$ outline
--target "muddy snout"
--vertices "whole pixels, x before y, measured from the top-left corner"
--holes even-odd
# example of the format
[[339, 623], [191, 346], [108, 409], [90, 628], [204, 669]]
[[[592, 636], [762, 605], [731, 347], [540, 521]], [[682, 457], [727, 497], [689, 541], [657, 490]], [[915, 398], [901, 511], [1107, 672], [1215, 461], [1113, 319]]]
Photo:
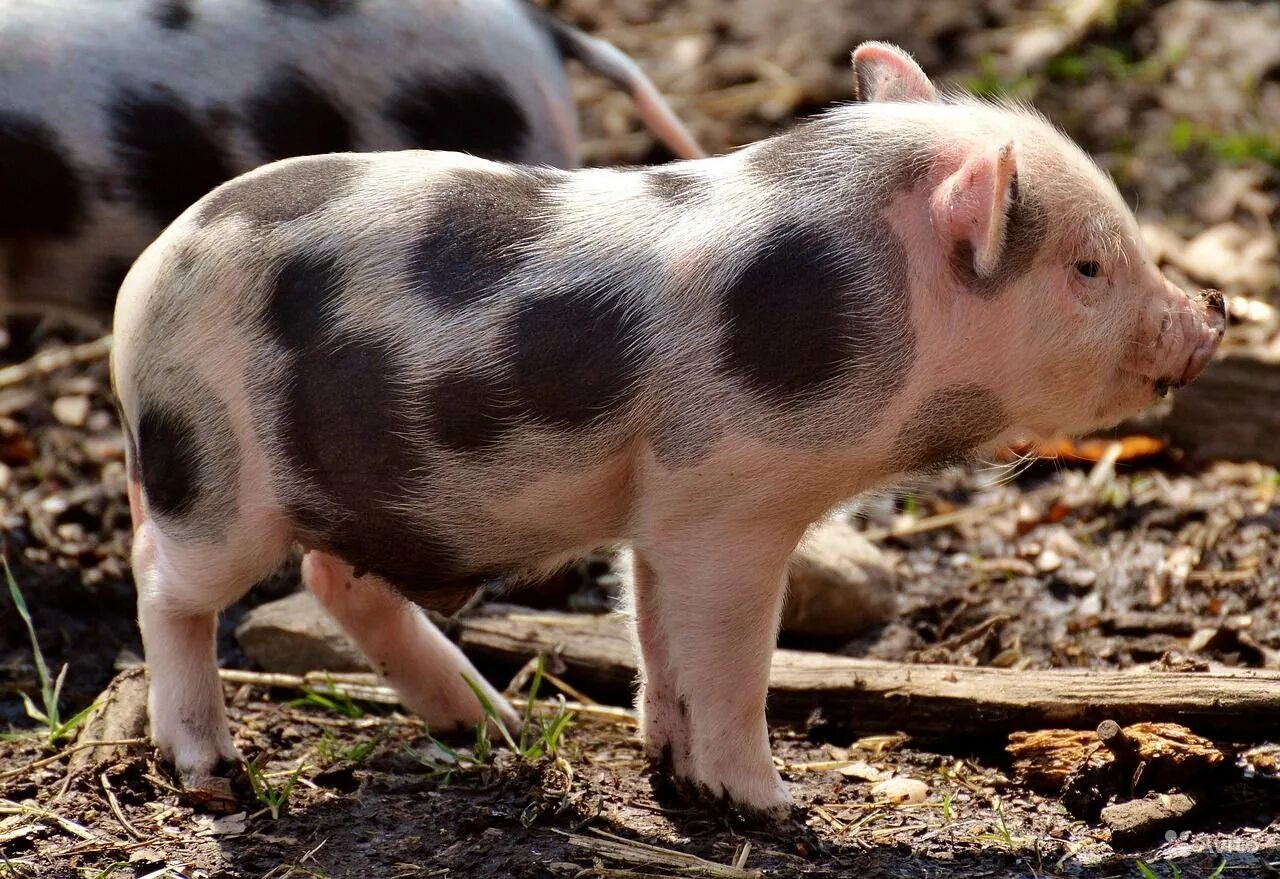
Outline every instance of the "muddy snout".
[[1182, 334], [1184, 355], [1174, 358], [1175, 365], [1181, 361], [1181, 368], [1158, 383], [1158, 390], [1162, 392], [1188, 384], [1200, 375], [1212, 359], [1225, 333], [1227, 318], [1226, 304], [1223, 295], [1217, 290], [1201, 291], [1194, 301], [1190, 310], [1182, 312]]

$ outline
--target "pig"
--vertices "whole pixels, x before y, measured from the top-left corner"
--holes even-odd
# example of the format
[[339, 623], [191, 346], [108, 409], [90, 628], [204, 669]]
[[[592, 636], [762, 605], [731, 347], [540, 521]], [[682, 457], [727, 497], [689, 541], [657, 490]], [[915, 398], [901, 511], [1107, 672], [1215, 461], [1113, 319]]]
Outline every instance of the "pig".
[[[854, 54], [859, 99], [728, 155], [637, 169], [529, 169], [446, 152], [319, 156], [274, 163], [223, 185], [186, 212], [136, 261], [119, 294], [111, 370], [125, 426], [139, 617], [151, 678], [152, 738], [185, 779], [202, 779], [235, 754], [215, 665], [214, 616], [301, 545], [305, 583], [408, 705], [435, 730], [477, 724], [483, 712], [463, 678], [480, 676], [421, 609], [455, 607], [481, 582], [533, 580], [604, 542], [630, 545], [633, 617], [644, 677], [637, 701], [647, 755], [686, 792], [767, 816], [788, 808], [788, 793], [771, 759], [764, 702], [789, 556], [814, 521], [859, 493], [1011, 441], [1089, 430], [1114, 422], [1200, 374], [1223, 336], [1226, 310], [1218, 293], [1189, 296], [1165, 279], [1143, 249], [1135, 219], [1113, 185], [1077, 146], [1029, 109], [940, 95], [910, 57], [892, 45], [864, 44]], [[487, 683], [482, 690], [512, 724], [512, 710]]]
[[524, 0], [420, 0], [111, 0], [27, 0], [5, 6], [0, 25], [0, 294], [11, 311], [59, 312], [99, 326], [109, 320], [117, 290], [131, 262], [177, 215], [218, 184], [266, 162], [304, 154], [418, 148], [458, 150], [489, 158], [569, 168], [577, 165], [577, 121], [563, 62], [573, 57], [630, 92], [644, 120], [676, 156], [695, 157], [703, 153], [640, 69], [615, 47], [567, 26]]

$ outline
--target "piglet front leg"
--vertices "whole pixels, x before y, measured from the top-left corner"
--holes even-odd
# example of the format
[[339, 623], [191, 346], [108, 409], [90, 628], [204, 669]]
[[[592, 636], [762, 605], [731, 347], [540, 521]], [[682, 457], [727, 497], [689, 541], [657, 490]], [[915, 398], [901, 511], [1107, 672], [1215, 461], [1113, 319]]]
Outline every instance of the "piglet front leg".
[[[678, 726], [661, 730], [688, 740], [662, 742], [674, 751], [676, 778], [699, 795], [727, 800], [747, 812], [775, 816], [786, 813], [791, 799], [772, 762], [765, 711], [770, 664], [780, 617], [787, 560], [800, 535], [776, 526], [744, 528], [739, 525], [709, 528], [696, 535], [681, 535], [635, 546], [637, 554], [652, 570], [654, 597], [636, 596], [637, 624], [645, 663], [663, 655], [670, 663], [659, 675], [646, 668], [647, 676], [663, 681], [661, 692], [647, 691], [641, 709], [646, 717], [679, 718]], [[655, 704], [674, 695], [676, 705]], [[646, 723], [646, 735], [653, 735], [658, 726]], [[661, 633], [662, 644], [645, 644]]]

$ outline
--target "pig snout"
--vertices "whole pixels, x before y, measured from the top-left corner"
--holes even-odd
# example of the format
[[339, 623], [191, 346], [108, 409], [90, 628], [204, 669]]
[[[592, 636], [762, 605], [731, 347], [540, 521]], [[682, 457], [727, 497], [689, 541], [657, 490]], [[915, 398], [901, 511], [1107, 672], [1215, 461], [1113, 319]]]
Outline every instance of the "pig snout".
[[1155, 345], [1158, 356], [1158, 365], [1154, 379], [1157, 392], [1163, 396], [1170, 388], [1179, 388], [1191, 382], [1201, 374], [1212, 359], [1225, 333], [1226, 321], [1226, 307], [1224, 297], [1216, 290], [1203, 291], [1195, 301], [1171, 284], [1170, 302], [1161, 321], [1161, 329]]

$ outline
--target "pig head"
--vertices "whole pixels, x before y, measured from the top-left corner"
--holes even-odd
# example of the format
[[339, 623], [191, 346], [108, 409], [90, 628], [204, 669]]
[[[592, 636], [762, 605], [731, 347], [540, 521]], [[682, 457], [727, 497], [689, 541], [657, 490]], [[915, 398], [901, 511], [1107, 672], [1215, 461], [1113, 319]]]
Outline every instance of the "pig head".
[[[884, 44], [865, 44], [854, 53], [860, 99], [894, 103], [906, 117], [947, 107], [949, 133], [916, 158], [918, 179], [889, 199], [884, 213], [908, 248], [911, 310], [917, 341], [917, 425], [936, 434], [940, 420], [958, 428], [947, 450], [996, 441], [1071, 434], [1109, 426], [1199, 375], [1215, 352], [1225, 330], [1225, 303], [1216, 290], [1190, 296], [1164, 277], [1145, 248], [1135, 218], [1108, 177], [1079, 149], [1036, 113], [1021, 107], [995, 116], [980, 112], [980, 103], [961, 94], [941, 99], [933, 85], [908, 56]], [[955, 119], [954, 108], [975, 110]]]

